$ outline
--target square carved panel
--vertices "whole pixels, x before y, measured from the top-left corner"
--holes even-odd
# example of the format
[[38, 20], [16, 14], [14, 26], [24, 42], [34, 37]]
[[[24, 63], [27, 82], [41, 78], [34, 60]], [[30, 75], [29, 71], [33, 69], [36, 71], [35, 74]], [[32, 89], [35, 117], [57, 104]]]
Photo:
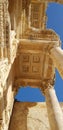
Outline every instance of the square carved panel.
[[[42, 62], [41, 58], [41, 54], [39, 53], [22, 53], [20, 59], [20, 66], [21, 76], [28, 78], [34, 78], [35, 79], [41, 77], [42, 73], [42, 69], [41, 60]], [[38, 75], [39, 75], [39, 76], [38, 77]]]
[[27, 54], [23, 54], [22, 57], [22, 61], [25, 62], [29, 62], [29, 55]]
[[39, 63], [40, 61], [40, 57], [38, 55], [34, 55], [33, 58], [33, 63]]
[[32, 73], [39, 73], [39, 67], [37, 66], [32, 66]]
[[22, 72], [26, 73], [27, 72], [28, 74], [29, 70], [29, 66], [27, 65], [23, 65], [22, 68]]

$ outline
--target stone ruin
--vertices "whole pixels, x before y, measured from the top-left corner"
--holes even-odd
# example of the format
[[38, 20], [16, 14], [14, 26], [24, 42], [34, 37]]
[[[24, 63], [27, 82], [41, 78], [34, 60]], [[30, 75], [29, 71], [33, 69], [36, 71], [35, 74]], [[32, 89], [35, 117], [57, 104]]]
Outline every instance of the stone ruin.
[[[18, 111], [20, 110], [20, 105], [15, 105], [14, 98], [20, 86], [25, 86], [29, 85], [32, 87], [39, 87], [41, 91], [44, 95], [46, 99], [46, 104], [48, 116], [50, 127], [49, 129], [54, 130], [63, 130], [63, 118], [62, 111], [55, 93], [54, 87], [55, 79], [55, 69], [56, 67], [63, 79], [63, 51], [61, 48], [61, 42], [59, 37], [53, 30], [49, 29], [46, 28], [46, 24], [47, 18], [46, 13], [47, 7], [49, 2], [57, 2], [61, 4], [63, 4], [63, 0], [0, 0], [0, 130], [13, 130], [11, 129], [21, 130], [22, 128], [18, 128], [16, 124], [14, 125], [13, 121], [12, 117], [15, 111], [14, 111], [18, 106]], [[23, 128], [23, 129], [24, 130], [31, 130], [31, 126], [29, 126], [28, 129], [27, 128]], [[27, 105], [21, 106], [21, 108], [25, 109], [28, 104]], [[35, 126], [32, 130], [38, 129], [39, 127]], [[15, 126], [13, 127], [9, 127], [9, 123]], [[39, 129], [42, 130], [42, 127]], [[18, 113], [17, 112], [17, 115], [18, 117]], [[21, 122], [23, 119], [22, 117]], [[45, 127], [44, 130], [46, 130]], [[15, 103], [18, 104], [20, 103]], [[45, 105], [44, 108], [45, 110]]]

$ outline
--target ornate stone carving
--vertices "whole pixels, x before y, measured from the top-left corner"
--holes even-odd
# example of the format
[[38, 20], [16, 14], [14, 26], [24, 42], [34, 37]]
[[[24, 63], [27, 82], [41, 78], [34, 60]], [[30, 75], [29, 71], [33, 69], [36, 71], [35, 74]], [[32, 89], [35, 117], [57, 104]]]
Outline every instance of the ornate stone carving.
[[[38, 75], [39, 74], [40, 76], [40, 72], [41, 64], [40, 66], [41, 60], [41, 56], [40, 55], [42, 54], [38, 53], [35, 53], [35, 54], [31, 52], [32, 53], [23, 53], [19, 56], [21, 57], [20, 60], [20, 66], [21, 74], [22, 76], [21, 77], [26, 75], [28, 75], [32, 77], [33, 77], [33, 75], [37, 74]], [[26, 76], [26, 77], [27, 77], [28, 76]]]
[[54, 87], [55, 79], [55, 74], [53, 79], [44, 79], [42, 82], [42, 87], [40, 89], [45, 96], [45, 93], [47, 93], [47, 89], [49, 89], [53, 87]]
[[[58, 36], [54, 31], [45, 29], [46, 19], [46, 14], [45, 14], [47, 7], [48, 2], [53, 1], [51, 0], [40, 0], [42, 1], [36, 0], [0, 0], [0, 107], [0, 129], [3, 130], [8, 130], [9, 123], [12, 111], [14, 100], [14, 95], [21, 85], [24, 86], [30, 85], [32, 87], [39, 87], [45, 96], [45, 92], [47, 92], [47, 90], [51, 90], [49, 88], [53, 87], [55, 78], [54, 79], [55, 69], [54, 62], [50, 56], [52, 51], [54, 47], [60, 46], [60, 40]], [[61, 72], [63, 76], [63, 72], [61, 68], [63, 65], [58, 64], [58, 68], [62, 71]], [[56, 2], [61, 2], [61, 0], [52, 0]], [[1, 93], [1, 88], [4, 91], [4, 95], [2, 95], [3, 93]], [[13, 30], [11, 32], [11, 25], [12, 23], [12, 28]], [[3, 108], [3, 104], [1, 103], [4, 103], [4, 111], [2, 108]], [[9, 9], [9, 13], [8, 11], [8, 4], [9, 4]], [[31, 23], [30, 25], [29, 27], [29, 22]], [[2, 117], [2, 113], [3, 114], [3, 118], [1, 118]], [[10, 2], [10, 4], [8, 3], [9, 2]], [[11, 22], [10, 20], [11, 17]], [[5, 91], [6, 89], [6, 93]]]
[[[44, 17], [46, 10], [46, 4], [48, 3], [45, 3], [41, 2], [43, 3], [36, 1], [32, 1], [31, 4], [31, 15], [30, 20], [31, 18], [30, 22], [31, 20], [31, 27], [40, 28], [40, 29], [44, 29], [46, 24], [46, 17]], [[45, 23], [45, 24], [44, 25], [44, 23]]]

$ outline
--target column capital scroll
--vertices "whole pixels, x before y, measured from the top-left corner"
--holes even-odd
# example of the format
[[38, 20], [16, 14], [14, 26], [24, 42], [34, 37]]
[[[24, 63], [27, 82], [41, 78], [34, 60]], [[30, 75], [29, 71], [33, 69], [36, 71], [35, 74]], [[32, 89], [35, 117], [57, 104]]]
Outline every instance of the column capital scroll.
[[40, 87], [41, 92], [42, 90], [43, 95], [45, 95], [46, 91], [49, 89], [54, 87], [55, 79], [55, 75], [53, 79], [44, 79], [42, 82], [42, 87]]

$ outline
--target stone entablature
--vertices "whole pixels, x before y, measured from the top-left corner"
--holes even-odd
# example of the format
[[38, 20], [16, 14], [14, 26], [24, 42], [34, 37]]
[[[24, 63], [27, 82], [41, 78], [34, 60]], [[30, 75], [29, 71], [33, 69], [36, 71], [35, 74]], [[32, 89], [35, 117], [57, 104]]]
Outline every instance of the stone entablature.
[[[19, 66], [19, 68], [17, 68], [16, 73], [15, 85], [16, 87], [19, 86], [25, 86], [30, 85], [32, 87], [43, 87], [42, 81], [43, 82], [45, 80], [45, 85], [46, 83], [47, 79], [49, 83], [49, 79], [50, 80], [53, 82], [54, 77], [55, 73], [55, 70], [53, 61], [50, 57], [49, 54], [51, 49], [55, 47], [53, 46], [60, 46], [60, 40], [58, 36], [54, 31], [50, 30], [45, 30], [39, 31], [41, 30], [35, 30], [31, 29], [27, 31], [19, 42], [19, 43], [16, 60], [16, 67]], [[47, 85], [43, 86], [45, 87]]]
[[47, 30], [42, 30], [34, 28], [30, 28], [32, 29], [28, 29], [24, 34], [22, 37], [22, 39], [26, 39], [35, 40], [40, 40], [53, 41], [60, 41], [59, 37], [53, 30], [49, 29], [48, 30], [46, 29]]
[[41, 1], [37, 0], [30, 0], [33, 2], [54, 2], [58, 3], [63, 4], [63, 1], [61, 0], [39, 0]]

